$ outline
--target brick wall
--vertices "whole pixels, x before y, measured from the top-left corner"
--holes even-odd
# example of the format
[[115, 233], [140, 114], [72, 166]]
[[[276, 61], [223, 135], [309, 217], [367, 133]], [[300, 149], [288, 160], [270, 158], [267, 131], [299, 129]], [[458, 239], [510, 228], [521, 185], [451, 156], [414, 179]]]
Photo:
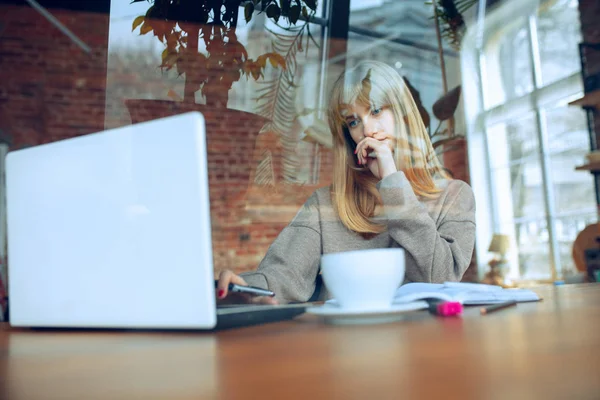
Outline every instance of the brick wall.
[[[84, 52], [29, 6], [0, 5], [0, 83], [0, 130], [13, 149], [40, 144], [191, 110], [203, 111], [207, 122], [211, 209], [213, 228], [215, 271], [230, 267], [238, 272], [254, 269], [267, 251], [269, 245], [293, 217], [300, 206], [318, 185], [301, 187], [283, 182], [281, 153], [274, 152], [271, 162], [275, 180], [265, 185], [252, 184], [256, 167], [264, 158], [265, 150], [279, 146], [276, 135], [268, 133], [257, 134], [266, 121], [257, 115], [229, 109], [211, 109], [169, 101], [123, 106], [128, 98], [147, 98], [158, 91], [167, 93], [169, 87], [160, 72], [152, 74], [113, 63], [111, 90], [107, 90], [107, 72], [109, 19], [107, 14], [52, 10], [52, 14], [92, 49], [91, 55]], [[329, 152], [325, 152], [322, 165], [322, 185], [326, 184], [331, 165]], [[156, 71], [156, 63], [150, 59], [150, 70]]]
[[[277, 135], [269, 132], [259, 133], [266, 120], [258, 115], [230, 109], [211, 108], [204, 105], [154, 100], [126, 101], [134, 122], [140, 122], [193, 110], [202, 112], [205, 118], [207, 138], [213, 248], [216, 272], [226, 268], [239, 272], [255, 269], [271, 243], [293, 217], [299, 208], [317, 186], [292, 185], [283, 181], [281, 146]], [[272, 156], [268, 159], [274, 179], [266, 184], [256, 184], [254, 178], [257, 166], [263, 161], [268, 153]]]
[[0, 114], [10, 116], [9, 120], [2, 121], [4, 131], [13, 149], [48, 142], [98, 131], [104, 129], [104, 115], [108, 21], [108, 15], [89, 13], [76, 13], [60, 10], [52, 11], [56, 18], [71, 30], [92, 49], [91, 54], [87, 54], [29, 6], [0, 5], [0, 22], [3, 26], [0, 36]]
[[[280, 231], [285, 227], [308, 196], [319, 186], [327, 185], [331, 180], [332, 153], [321, 148], [320, 178], [317, 184], [304, 187], [284, 182], [280, 143], [276, 134], [269, 132], [257, 134], [265, 121], [256, 115], [228, 109], [210, 109], [200, 105], [187, 105], [170, 101], [122, 105], [126, 99], [150, 97], [146, 93], [155, 93], [157, 88], [166, 94], [168, 87], [160, 73], [151, 76], [122, 64], [113, 63], [108, 71], [108, 33], [109, 19], [107, 14], [52, 10], [53, 14], [92, 49], [91, 55], [84, 52], [29, 6], [0, 5], [0, 82], [0, 130], [14, 149], [63, 139], [194, 109], [203, 112], [207, 121], [208, 149], [215, 264], [216, 272], [224, 268], [231, 268], [239, 272], [254, 269]], [[445, 153], [445, 163], [459, 179], [468, 180], [464, 141], [457, 150]], [[266, 157], [273, 176], [269, 183], [260, 185], [253, 183], [257, 167]], [[107, 72], [114, 80], [107, 91]], [[157, 65], [150, 59], [151, 69]]]

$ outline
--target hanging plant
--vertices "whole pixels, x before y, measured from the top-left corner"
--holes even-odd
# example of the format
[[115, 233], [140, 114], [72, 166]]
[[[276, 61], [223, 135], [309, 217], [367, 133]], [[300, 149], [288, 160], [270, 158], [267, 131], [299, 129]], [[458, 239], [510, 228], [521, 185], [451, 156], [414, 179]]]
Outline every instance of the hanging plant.
[[424, 4], [435, 5], [435, 14], [433, 18], [437, 18], [438, 22], [440, 25], [441, 34], [455, 50], [459, 51], [461, 42], [466, 28], [463, 15], [469, 8], [478, 3], [478, 0], [441, 0], [437, 1], [429, 1]]
[[[301, 14], [306, 15], [302, 25], [306, 26], [310, 17], [314, 15], [316, 8], [316, 0], [229, 0], [134, 0], [130, 3], [145, 1], [151, 4], [145, 15], [139, 16], [132, 22], [132, 31], [139, 29], [140, 35], [152, 34], [165, 45], [160, 68], [167, 71], [175, 68], [179, 75], [185, 75], [184, 102], [195, 102], [195, 94], [199, 89], [205, 98], [207, 105], [225, 107], [228, 100], [228, 93], [234, 82], [238, 81], [242, 75], [258, 80], [264, 76], [264, 71], [267, 65], [285, 70], [287, 66], [283, 56], [276, 52], [268, 52], [254, 59], [250, 58], [243, 44], [238, 41], [236, 31], [239, 8], [243, 5], [245, 20], [249, 23], [255, 13], [265, 12], [266, 16], [276, 23], [283, 22], [288, 26], [295, 26], [300, 19]], [[199, 52], [199, 39], [204, 42], [205, 52]]]
[[310, 31], [309, 25], [285, 29], [289, 34], [282, 34], [269, 30], [273, 37], [272, 46], [274, 52], [283, 56], [285, 67], [278, 70], [272, 79], [264, 80], [259, 83], [262, 87], [257, 91], [259, 95], [256, 99], [258, 103], [257, 113], [270, 121], [263, 127], [263, 132], [273, 132], [279, 135], [283, 149], [284, 158], [283, 163], [283, 177], [288, 181], [295, 181], [296, 162], [293, 155], [298, 139], [294, 133], [293, 126], [298, 116], [296, 110], [295, 103], [297, 86], [297, 80], [299, 79], [297, 57], [298, 52], [304, 52], [308, 54], [309, 47], [311, 42], [318, 46]]

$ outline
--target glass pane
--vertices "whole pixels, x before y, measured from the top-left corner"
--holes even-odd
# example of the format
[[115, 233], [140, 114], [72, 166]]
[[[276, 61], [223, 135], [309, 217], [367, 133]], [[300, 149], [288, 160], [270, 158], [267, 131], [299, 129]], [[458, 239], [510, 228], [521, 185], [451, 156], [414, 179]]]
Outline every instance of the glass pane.
[[[322, 66], [321, 25], [309, 25], [313, 40], [309, 40], [307, 27], [301, 22], [289, 30], [287, 19], [280, 19], [278, 27], [265, 13], [255, 11], [250, 22], [246, 23], [243, 6], [231, 9], [237, 16], [237, 21], [227, 28], [216, 24], [210, 30], [201, 25], [149, 21], [151, 31], [141, 25], [132, 30], [132, 25], [138, 16], [144, 16], [153, 3], [112, 0], [109, 31], [106, 83], [106, 102], [105, 127], [110, 128], [190, 110], [203, 112], [207, 127], [208, 156], [215, 269], [230, 268], [242, 270], [256, 267], [274, 237], [289, 221], [317, 184], [327, 184], [330, 177], [320, 173], [330, 171], [329, 154], [317, 142], [306, 139], [305, 131], [314, 126], [319, 116]], [[160, 67], [171, 49], [169, 43], [179, 51], [173, 59], [177, 64]], [[161, 27], [166, 29], [168, 40], [161, 40]]]
[[579, 20], [578, 1], [574, 0], [550, 0], [542, 3], [539, 9], [537, 26], [541, 66], [542, 80], [544, 85], [578, 72], [581, 68], [579, 59], [578, 44], [581, 40], [581, 33]]
[[528, 114], [521, 118], [498, 124], [488, 127], [487, 130], [491, 164], [493, 167], [504, 166], [515, 162], [519, 162], [525, 160], [539, 160], [539, 151], [538, 130], [536, 120], [534, 114]]
[[[347, 63], [349, 67], [360, 61], [367, 59], [382, 61], [397, 69], [419, 93], [421, 102], [428, 113], [433, 130], [438, 124], [432, 112], [432, 106], [443, 93], [442, 75], [437, 47], [437, 41], [432, 6], [425, 4], [420, 0], [387, 1], [381, 0], [351, 0], [350, 26], [381, 34], [381, 38], [368, 37], [354, 32], [349, 32], [347, 56]], [[446, 54], [446, 69], [452, 71], [458, 61], [456, 55]], [[449, 48], [448, 42], [444, 39], [443, 46]], [[412, 43], [424, 46], [425, 48], [414, 47]]]
[[[186, 84], [195, 78], [198, 82], [196, 89], [202, 88], [202, 79], [216, 82], [208, 89], [195, 91], [195, 103], [207, 105], [222, 96], [229, 108], [255, 113], [260, 106], [256, 99], [256, 90], [264, 87], [264, 82], [277, 77], [281, 74], [281, 68], [272, 68], [269, 61], [261, 72], [264, 76], [258, 79], [249, 74], [226, 67], [234, 63], [237, 54], [245, 49], [249, 60], [256, 61], [263, 55], [273, 51], [273, 45], [282, 57], [295, 56], [298, 65], [297, 80], [306, 64], [320, 64], [321, 29], [319, 25], [311, 24], [310, 31], [318, 46], [308, 39], [307, 31], [283, 31], [262, 13], [255, 13], [249, 24], [243, 17], [243, 8], [239, 8], [239, 15], [234, 34], [211, 42], [213, 46], [221, 46], [226, 56], [213, 49], [209, 53], [201, 36], [199, 43], [197, 65], [194, 69], [180, 75], [178, 71], [179, 65], [171, 69], [161, 68], [162, 54], [167, 46], [151, 32], [140, 36], [140, 26], [132, 32], [132, 24], [136, 17], [145, 14], [150, 6], [148, 2], [128, 3], [113, 0], [109, 30], [107, 88], [106, 100], [107, 106], [106, 127], [121, 126], [130, 122], [125, 99], [183, 100]], [[312, 90], [316, 91], [320, 68], [310, 80]], [[227, 44], [232, 43], [234, 37], [240, 47], [227, 49]], [[212, 58], [221, 64], [210, 65]], [[286, 38], [277, 37], [273, 34], [285, 34]], [[174, 31], [182, 32], [178, 24]], [[297, 35], [302, 38], [292, 42]], [[205, 55], [207, 62], [201, 61]], [[314, 108], [314, 96], [312, 102]]]
[[[406, 41], [424, 44], [437, 47], [437, 40], [434, 20], [430, 17], [434, 14], [432, 5], [428, 4], [421, 0], [404, 0], [400, 1], [380, 0], [350, 0], [350, 26], [364, 29], [385, 35], [388, 40], [395, 38]], [[444, 38], [444, 47], [450, 47]]]
[[520, 224], [516, 224], [516, 237], [519, 248], [519, 273], [522, 280], [537, 279], [548, 279], [552, 276], [550, 250], [547, 224], [545, 218], [533, 221], [527, 222]]
[[562, 272], [563, 275], [573, 274], [576, 270], [573, 260], [572, 250], [574, 241], [578, 234], [588, 225], [597, 222], [597, 215], [594, 211], [589, 213], [569, 215], [554, 220], [555, 231], [560, 257]]
[[514, 230], [518, 249], [519, 279], [526, 280], [548, 279], [552, 277], [551, 268], [549, 238], [546, 219], [537, 219], [522, 223], [516, 224]]
[[493, 35], [484, 48], [482, 64], [483, 70], [484, 100], [485, 108], [488, 109], [525, 94], [533, 91], [532, 70], [530, 55], [530, 46], [528, 34], [528, 24], [526, 18], [517, 18], [507, 23], [504, 30]]
[[545, 215], [545, 206], [543, 192], [541, 168], [539, 162], [533, 161], [518, 163], [508, 167], [493, 169], [493, 175], [494, 191], [495, 199], [498, 209], [498, 214], [501, 222], [506, 223], [517, 218], [528, 218], [541, 217]]
[[543, 110], [542, 114], [548, 138], [550, 158], [549, 170], [552, 181], [555, 200], [555, 212], [559, 214], [569, 213], [574, 211], [581, 212], [585, 210], [593, 212], [595, 208], [595, 200], [593, 176], [588, 173], [574, 170], [576, 166], [584, 162], [585, 154], [589, 152], [589, 136], [584, 111], [574, 107], [561, 106], [555, 108]]
[[[550, 153], [578, 151], [577, 152], [583, 151], [588, 152], [590, 147], [586, 116], [584, 111], [577, 107], [559, 106], [559, 107], [543, 110], [543, 115], [548, 137], [548, 148]], [[580, 158], [579, 163], [583, 162], [583, 158]]]
[[161, 54], [165, 46], [152, 34], [141, 35], [137, 32], [132, 32], [132, 24], [135, 18], [146, 13], [150, 5], [146, 2], [131, 3], [112, 0], [109, 25], [106, 83], [106, 101], [105, 124], [106, 128], [112, 128], [130, 124], [131, 120], [125, 101], [129, 99], [145, 99], [168, 100], [169, 89], [173, 89], [179, 97], [183, 92], [183, 79], [177, 79], [176, 70], [162, 73], [159, 67], [161, 63]]
[[584, 171], [576, 171], [575, 166], [580, 164], [586, 152], [582, 150], [578, 152], [574, 151], [551, 156], [549, 165], [555, 201], [555, 213], [562, 214], [577, 211], [588, 211], [592, 212], [595, 208], [595, 201], [594, 184], [592, 175]]
[[372, 38], [350, 33], [348, 42], [347, 67], [351, 67], [357, 63], [365, 59], [382, 61], [397, 69], [400, 74], [405, 77], [419, 94], [421, 103], [429, 114], [431, 130], [434, 130], [437, 125], [437, 120], [433, 114], [432, 107], [435, 102], [442, 94], [442, 80], [437, 53], [418, 49], [382, 39], [378, 41]]

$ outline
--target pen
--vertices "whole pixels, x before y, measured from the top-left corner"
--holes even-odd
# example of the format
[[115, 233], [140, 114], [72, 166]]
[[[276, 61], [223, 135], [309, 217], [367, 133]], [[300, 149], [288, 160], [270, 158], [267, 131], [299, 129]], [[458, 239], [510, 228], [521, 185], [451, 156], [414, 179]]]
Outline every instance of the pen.
[[[256, 287], [250, 286], [246, 286], [229, 283], [228, 289], [230, 292], [245, 293], [258, 296], [263, 296], [274, 297], [275, 293], [271, 291]], [[215, 280], [215, 289], [218, 285], [218, 280]]]
[[510, 301], [502, 303], [501, 303], [485, 307], [482, 307], [479, 312], [483, 315], [513, 306], [517, 306], [517, 301]]

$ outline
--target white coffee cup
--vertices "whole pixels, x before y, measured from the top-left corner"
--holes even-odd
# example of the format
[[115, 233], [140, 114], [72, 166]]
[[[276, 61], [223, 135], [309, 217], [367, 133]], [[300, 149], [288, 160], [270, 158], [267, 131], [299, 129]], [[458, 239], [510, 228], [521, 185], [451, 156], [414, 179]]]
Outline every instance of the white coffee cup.
[[384, 248], [324, 254], [321, 258], [321, 267], [323, 280], [328, 290], [343, 309], [364, 310], [384, 309], [391, 306], [396, 289], [402, 284], [405, 273], [405, 253], [403, 248]]

